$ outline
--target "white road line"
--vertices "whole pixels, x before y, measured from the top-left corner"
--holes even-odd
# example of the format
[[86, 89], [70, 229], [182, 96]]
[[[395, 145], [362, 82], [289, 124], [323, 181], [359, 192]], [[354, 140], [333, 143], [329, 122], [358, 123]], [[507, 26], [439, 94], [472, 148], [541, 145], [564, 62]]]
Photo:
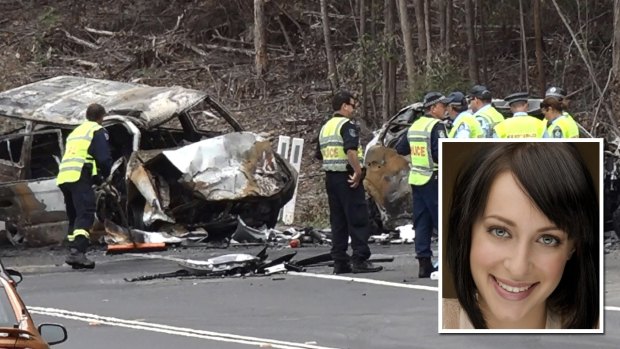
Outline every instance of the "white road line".
[[[362, 283], [394, 287], [429, 291], [438, 292], [438, 287], [426, 286], [422, 285], [408, 284], [378, 280], [366, 278], [351, 277], [338, 275], [321, 274], [306, 272], [294, 272], [290, 271], [286, 274], [298, 276], [337, 280], [342, 281]], [[127, 254], [139, 257], [157, 259], [164, 259], [174, 261], [183, 261], [183, 259], [168, 257], [154, 256], [143, 254]], [[604, 306], [605, 310], [612, 311], [616, 311], [620, 312], [620, 307], [614, 306]]]
[[288, 274], [292, 275], [317, 278], [338, 280], [342, 281], [362, 283], [371, 284], [394, 287], [421, 290], [438, 292], [438, 287], [427, 286], [421, 285], [413, 285], [401, 283], [393, 282], [364, 278], [351, 277], [338, 275], [318, 274], [306, 272], [288, 272]]
[[[288, 272], [288, 274], [292, 275], [317, 278], [338, 280], [343, 281], [362, 283], [386, 286], [412, 289], [430, 291], [438, 292], [438, 287], [425, 286], [421, 285], [414, 285], [392, 282], [390, 282], [372, 279], [351, 277], [336, 275], [318, 274], [306, 272]], [[620, 307], [614, 306], [604, 306], [605, 310], [612, 311], [616, 311], [620, 312]]]
[[119, 327], [143, 330], [182, 336], [205, 339], [224, 342], [228, 342], [263, 347], [268, 346], [272, 348], [287, 349], [338, 349], [311, 344], [300, 343], [253, 337], [186, 328], [123, 319], [101, 316], [94, 314], [76, 312], [60, 309], [31, 306], [27, 308], [31, 313], [36, 314], [69, 319], [91, 323], [95, 323]]

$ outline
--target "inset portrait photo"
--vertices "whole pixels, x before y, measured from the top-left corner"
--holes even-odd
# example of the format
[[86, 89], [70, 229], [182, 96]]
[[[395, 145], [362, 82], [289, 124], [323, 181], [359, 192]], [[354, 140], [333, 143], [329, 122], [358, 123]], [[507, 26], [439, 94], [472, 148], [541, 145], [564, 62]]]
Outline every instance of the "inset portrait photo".
[[568, 140], [540, 140], [536, 141], [492, 140], [442, 141], [440, 145], [440, 255], [439, 333], [603, 333], [603, 278], [602, 171], [603, 146], [602, 139]]

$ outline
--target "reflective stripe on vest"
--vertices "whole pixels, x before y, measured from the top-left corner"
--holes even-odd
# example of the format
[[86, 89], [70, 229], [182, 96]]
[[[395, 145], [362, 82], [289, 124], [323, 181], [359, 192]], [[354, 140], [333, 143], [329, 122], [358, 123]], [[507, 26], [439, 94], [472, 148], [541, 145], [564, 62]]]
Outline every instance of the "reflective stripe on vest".
[[480, 125], [474, 117], [473, 115], [468, 113], [458, 117], [457, 122], [453, 126], [449, 134], [449, 138], [454, 138], [457, 132], [460, 125], [465, 124], [469, 126], [470, 132], [470, 138], [480, 138], [484, 137], [482, 129]]
[[515, 116], [505, 120], [495, 126], [494, 130], [499, 138], [542, 138], [545, 130], [545, 122], [531, 116], [524, 116]]
[[[348, 156], [344, 151], [344, 141], [340, 132], [342, 127], [350, 119], [334, 116], [322, 127], [319, 136], [320, 149], [323, 157], [322, 164], [322, 168], [324, 171], [328, 171], [347, 172]], [[361, 146], [358, 146], [357, 153], [360, 164], [363, 162], [363, 154]]]
[[414, 185], [423, 185], [427, 183], [438, 168], [437, 164], [433, 162], [431, 151], [431, 130], [440, 120], [424, 116], [414, 122], [409, 129], [407, 135], [411, 153], [411, 166], [409, 178], [409, 184]]
[[[499, 123], [505, 120], [502, 114], [495, 109], [491, 104], [490, 106], [484, 109], [479, 111], [478, 113], [474, 114], [475, 117], [479, 117], [485, 120], [489, 125], [489, 131], [492, 133], [493, 128]], [[484, 136], [490, 137], [491, 134]]]
[[560, 128], [562, 132], [562, 138], [579, 138], [579, 129], [576, 123], [572, 117], [568, 114], [562, 114], [552, 122], [552, 124], [548, 127], [547, 132], [550, 138], [555, 138], [553, 132], [556, 127]]
[[97, 130], [101, 129], [101, 125], [92, 121], [86, 121], [71, 132], [67, 138], [66, 149], [59, 167], [59, 173], [56, 180], [57, 185], [79, 181], [84, 164], [92, 164], [92, 175], [96, 175], [97, 171], [95, 161], [88, 153], [88, 149], [92, 141], [94, 134]]

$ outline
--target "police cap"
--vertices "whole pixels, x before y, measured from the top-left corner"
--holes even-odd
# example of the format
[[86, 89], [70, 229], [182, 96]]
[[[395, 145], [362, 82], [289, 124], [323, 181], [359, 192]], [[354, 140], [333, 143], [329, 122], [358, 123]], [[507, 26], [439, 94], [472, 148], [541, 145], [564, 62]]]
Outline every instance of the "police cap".
[[529, 97], [528, 93], [526, 92], [519, 92], [508, 95], [504, 99], [510, 106], [512, 103], [519, 102], [527, 102]]
[[448, 104], [453, 105], [462, 106], [467, 104], [465, 95], [462, 92], [458, 91], [454, 91], [447, 96], [447, 100]]
[[449, 101], [444, 95], [438, 92], [429, 92], [424, 96], [424, 100], [423, 104], [424, 108], [427, 108], [432, 106], [438, 103], [442, 103], [448, 105]]
[[491, 99], [492, 95], [490, 91], [488, 90], [486, 86], [480, 85], [476, 85], [474, 86], [473, 86], [469, 93], [468, 97], [473, 98], [477, 98], [485, 100]]
[[563, 88], [559, 87], [550, 87], [545, 93], [545, 98], [550, 97], [555, 97], [561, 100], [565, 98], [566, 98], [567, 93], [566, 92]]

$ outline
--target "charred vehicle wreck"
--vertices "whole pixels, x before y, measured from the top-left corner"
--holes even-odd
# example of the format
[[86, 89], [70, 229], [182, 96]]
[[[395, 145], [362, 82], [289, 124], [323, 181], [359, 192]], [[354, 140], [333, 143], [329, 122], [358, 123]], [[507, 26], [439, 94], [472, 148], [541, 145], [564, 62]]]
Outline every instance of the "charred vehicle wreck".
[[[180, 87], [156, 87], [140, 84], [67, 76], [59, 76], [0, 93], [0, 119], [3, 125], [12, 125], [0, 135], [0, 222], [4, 223], [9, 240], [15, 243], [22, 241], [33, 247], [61, 242], [66, 234], [67, 222], [62, 194], [54, 183], [67, 135], [84, 120], [87, 105], [94, 102], [102, 104], [108, 111], [103, 123], [109, 134], [115, 169], [105, 185], [98, 189], [97, 217], [100, 222], [107, 220], [124, 227], [172, 233], [179, 233], [200, 229], [213, 238], [225, 237], [235, 232], [238, 216], [251, 227], [275, 226], [280, 208], [292, 198], [297, 178], [295, 169], [272, 150], [270, 142], [251, 132], [243, 132], [239, 124], [224, 107], [204, 92]], [[96, 228], [91, 238], [101, 239]]]

